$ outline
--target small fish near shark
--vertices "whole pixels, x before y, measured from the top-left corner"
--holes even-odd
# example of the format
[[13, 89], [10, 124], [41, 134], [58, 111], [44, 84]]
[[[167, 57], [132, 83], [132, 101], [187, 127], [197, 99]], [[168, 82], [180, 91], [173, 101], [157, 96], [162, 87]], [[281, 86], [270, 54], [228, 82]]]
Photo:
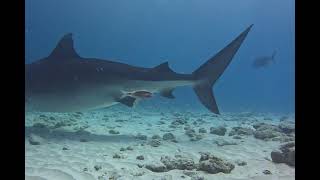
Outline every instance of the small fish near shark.
[[252, 66], [255, 68], [264, 68], [272, 64], [273, 62], [273, 65], [276, 61], [275, 60], [276, 51], [275, 50], [271, 56], [264, 56], [256, 58], [253, 62]]
[[192, 86], [201, 103], [209, 110], [214, 113], [220, 114], [212, 89], [212, 87], [225, 70], [242, 44], [248, 33], [253, 25], [251, 25], [246, 29], [228, 45], [190, 74], [183, 74], [177, 73], [169, 68], [168, 61], [152, 68], [138, 67], [122, 63], [94, 58], [83, 58], [74, 50], [72, 34], [70, 33], [63, 36], [49, 56], [29, 64], [25, 64], [25, 99], [26, 111], [55, 112], [67, 112], [86, 111], [110, 106], [121, 103], [127, 106], [132, 107], [137, 101], [147, 98], [151, 98], [154, 94], [158, 93], [162, 96], [171, 99], [175, 98], [172, 93], [175, 88], [179, 86]]

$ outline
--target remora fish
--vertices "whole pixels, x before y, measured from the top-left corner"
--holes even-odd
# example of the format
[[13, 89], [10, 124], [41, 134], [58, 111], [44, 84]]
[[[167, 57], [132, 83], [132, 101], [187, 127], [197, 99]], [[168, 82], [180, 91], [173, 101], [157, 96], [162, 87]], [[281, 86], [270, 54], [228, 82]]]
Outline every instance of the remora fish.
[[160, 93], [163, 97], [174, 98], [172, 91], [179, 86], [192, 86], [202, 104], [213, 113], [220, 114], [216, 102], [212, 89], [212, 87], [227, 67], [235, 54], [246, 37], [252, 26], [251, 25], [235, 39], [223, 49], [193, 72], [192, 74], [180, 74], [175, 72], [170, 69], [167, 61], [153, 68], [149, 68], [137, 67], [126, 64], [93, 58], [85, 58], [78, 55], [73, 46], [73, 41], [71, 33], [65, 35], [58, 43], [56, 47], [48, 57], [39, 60], [30, 64], [25, 64], [25, 81], [26, 85], [25, 90], [26, 98], [25, 103], [27, 111], [58, 112], [68, 112], [83, 111], [105, 107], [120, 103], [132, 107], [137, 100], [150, 97], [156, 93]]

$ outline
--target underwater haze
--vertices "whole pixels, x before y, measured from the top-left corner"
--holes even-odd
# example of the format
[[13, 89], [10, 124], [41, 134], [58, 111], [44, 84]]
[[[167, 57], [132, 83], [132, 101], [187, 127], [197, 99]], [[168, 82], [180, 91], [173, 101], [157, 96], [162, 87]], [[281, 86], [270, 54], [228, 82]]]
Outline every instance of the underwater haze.
[[[170, 68], [179, 73], [191, 73], [229, 43], [241, 32], [251, 24], [255, 24], [229, 66], [218, 81], [213, 87], [218, 106], [221, 112], [239, 112], [248, 111], [253, 112], [294, 113], [295, 101], [295, 13], [295, 5], [293, 0], [244, 0], [240, 1], [232, 0], [137, 0], [56, 0], [52, 1], [36, 0], [26, 0], [26, 18], [25, 31], [26, 63], [30, 63], [49, 55], [62, 36], [67, 33], [73, 33], [75, 50], [83, 57], [92, 57], [120, 62], [143, 67], [153, 67], [168, 60]], [[191, 87], [180, 87], [173, 92], [176, 97], [173, 101], [158, 97], [141, 103], [155, 107], [175, 107], [183, 109], [197, 109], [201, 111], [209, 112], [199, 101]], [[252, 65], [255, 59], [262, 56], [270, 56], [276, 50], [275, 62], [264, 68], [256, 69]]]
[[[295, 180], [295, 4], [294, 0], [31, 0], [26, 0], [25, 43], [25, 82], [25, 180], [267, 180]], [[210, 94], [212, 82], [214, 95]], [[177, 86], [173, 93], [173, 100], [171, 90]], [[222, 49], [221, 53], [210, 59]], [[230, 58], [236, 52], [230, 64]], [[129, 64], [130, 66], [113, 62]]]

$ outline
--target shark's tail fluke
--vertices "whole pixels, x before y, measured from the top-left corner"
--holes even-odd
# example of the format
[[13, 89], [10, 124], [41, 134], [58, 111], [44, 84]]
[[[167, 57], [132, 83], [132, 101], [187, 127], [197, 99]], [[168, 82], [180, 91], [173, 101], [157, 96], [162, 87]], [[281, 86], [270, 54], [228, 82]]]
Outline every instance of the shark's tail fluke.
[[227, 67], [236, 53], [239, 48], [253, 25], [251, 25], [235, 39], [223, 49], [193, 72], [193, 74], [198, 81], [199, 82], [195, 84], [194, 89], [199, 99], [204, 106], [211, 111], [216, 114], [220, 114], [212, 89], [212, 87], [216, 81], [221, 75]]

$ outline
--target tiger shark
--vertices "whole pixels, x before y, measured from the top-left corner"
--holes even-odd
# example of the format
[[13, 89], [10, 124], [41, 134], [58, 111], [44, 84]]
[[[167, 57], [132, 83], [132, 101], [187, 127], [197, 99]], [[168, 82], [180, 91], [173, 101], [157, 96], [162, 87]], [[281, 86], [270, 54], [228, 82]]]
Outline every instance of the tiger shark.
[[190, 74], [185, 74], [177, 73], [169, 68], [168, 62], [165, 62], [152, 68], [138, 67], [122, 63], [94, 58], [83, 58], [74, 50], [72, 33], [65, 34], [60, 40], [50, 55], [46, 57], [29, 64], [25, 64], [25, 99], [26, 111], [51, 112], [72, 112], [87, 111], [99, 108], [108, 107], [117, 104], [123, 104], [129, 107], [133, 107], [139, 100], [151, 97], [155, 94], [159, 94], [164, 97], [172, 99], [175, 98], [172, 93], [175, 88], [181, 86], [192, 86], [199, 100], [207, 109], [216, 114], [220, 114], [212, 88], [215, 83], [225, 70], [242, 44], [248, 33], [253, 25], [249, 25], [243, 32], [224, 48], [194, 71]]

